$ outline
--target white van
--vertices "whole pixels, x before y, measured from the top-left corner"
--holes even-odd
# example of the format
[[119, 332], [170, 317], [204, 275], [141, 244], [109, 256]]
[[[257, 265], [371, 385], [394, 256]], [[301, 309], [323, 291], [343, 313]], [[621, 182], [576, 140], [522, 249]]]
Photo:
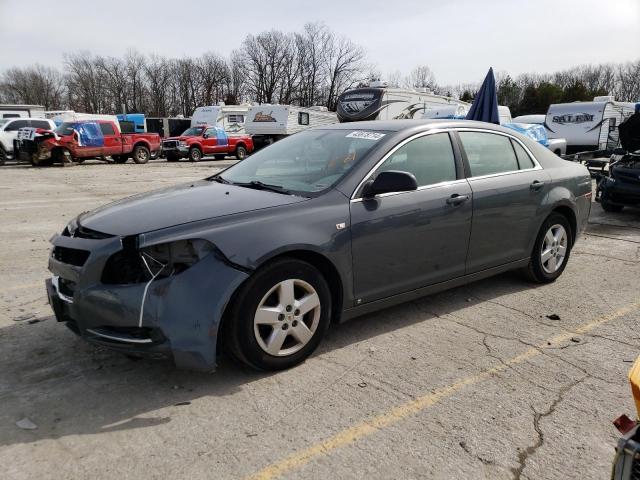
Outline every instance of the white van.
[[596, 97], [592, 102], [578, 102], [550, 105], [546, 115], [546, 126], [550, 138], [565, 138], [567, 142], [567, 153], [574, 153], [586, 151], [607, 150], [615, 148], [618, 143], [618, 125], [625, 120], [635, 112], [635, 103], [619, 102], [610, 96]]

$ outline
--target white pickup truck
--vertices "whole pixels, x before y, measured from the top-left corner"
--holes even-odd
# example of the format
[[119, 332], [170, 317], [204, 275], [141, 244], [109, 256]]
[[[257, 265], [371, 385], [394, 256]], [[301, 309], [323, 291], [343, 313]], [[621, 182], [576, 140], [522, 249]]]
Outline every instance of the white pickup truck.
[[19, 129], [27, 127], [50, 130], [54, 130], [56, 126], [52, 120], [40, 118], [4, 118], [0, 120], [0, 166], [4, 165], [5, 161], [13, 156], [14, 141], [17, 137]]
[[[565, 155], [567, 151], [567, 143], [566, 139], [562, 138], [548, 138], [549, 143], [548, 148], [550, 150], [558, 156]], [[519, 116], [513, 119], [513, 122], [519, 123], [532, 124], [539, 124], [544, 126], [546, 117], [544, 114], [533, 114], [531, 115], [525, 115]]]

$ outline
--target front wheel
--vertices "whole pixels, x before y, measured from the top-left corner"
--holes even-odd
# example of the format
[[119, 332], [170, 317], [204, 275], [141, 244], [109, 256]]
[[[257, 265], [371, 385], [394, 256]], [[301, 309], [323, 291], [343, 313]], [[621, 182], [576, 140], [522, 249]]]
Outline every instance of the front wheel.
[[145, 164], [149, 161], [150, 157], [150, 152], [147, 147], [142, 145], [137, 145], [134, 149], [132, 154], [134, 162], [137, 164]]
[[242, 160], [246, 158], [247, 155], [247, 151], [245, 147], [241, 145], [236, 148], [236, 150], [235, 155], [238, 160]]
[[289, 368], [302, 362], [316, 349], [330, 323], [331, 309], [331, 295], [326, 280], [316, 268], [305, 262], [293, 259], [283, 259], [274, 262], [255, 273], [241, 288], [236, 297], [229, 316], [226, 320], [223, 337], [232, 354], [243, 363], [260, 370], [279, 370]]
[[193, 162], [199, 162], [202, 158], [202, 153], [200, 149], [196, 147], [192, 147], [189, 151], [189, 160]]
[[529, 280], [539, 283], [550, 283], [556, 280], [563, 272], [568, 262], [572, 246], [572, 237], [571, 228], [567, 219], [564, 215], [553, 213], [544, 222], [538, 234], [530, 260], [529, 265], [525, 268], [525, 273]]

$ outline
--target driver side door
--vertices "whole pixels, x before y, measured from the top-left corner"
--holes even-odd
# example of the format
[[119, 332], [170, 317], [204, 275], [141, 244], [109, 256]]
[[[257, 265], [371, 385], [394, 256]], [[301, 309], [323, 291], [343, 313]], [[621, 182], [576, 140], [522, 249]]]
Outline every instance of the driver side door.
[[364, 200], [360, 194], [361, 186], [350, 203], [354, 286], [354, 293], [358, 303], [365, 303], [464, 275], [472, 217], [472, 191], [464, 175], [460, 157], [454, 153], [451, 135], [446, 132], [419, 135], [400, 143], [376, 169], [369, 178], [374, 178], [380, 171], [397, 170], [412, 173], [416, 178], [419, 188], [414, 191], [388, 193]]
[[215, 127], [210, 127], [205, 130], [203, 134], [203, 138], [202, 142], [203, 152], [205, 154], [212, 154], [219, 150], [218, 149], [217, 135]]

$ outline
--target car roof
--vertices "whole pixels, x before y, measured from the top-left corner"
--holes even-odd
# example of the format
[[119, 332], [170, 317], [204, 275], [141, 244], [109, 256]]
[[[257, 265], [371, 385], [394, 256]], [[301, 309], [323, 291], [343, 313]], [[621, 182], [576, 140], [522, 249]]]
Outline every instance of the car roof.
[[514, 132], [499, 125], [490, 123], [466, 120], [434, 119], [408, 120], [379, 120], [355, 122], [349, 122], [339, 123], [318, 127], [320, 129], [355, 130], [359, 129], [391, 131], [397, 132], [414, 129], [427, 130], [445, 128], [479, 128], [499, 131], [502, 132], [510, 133]]

